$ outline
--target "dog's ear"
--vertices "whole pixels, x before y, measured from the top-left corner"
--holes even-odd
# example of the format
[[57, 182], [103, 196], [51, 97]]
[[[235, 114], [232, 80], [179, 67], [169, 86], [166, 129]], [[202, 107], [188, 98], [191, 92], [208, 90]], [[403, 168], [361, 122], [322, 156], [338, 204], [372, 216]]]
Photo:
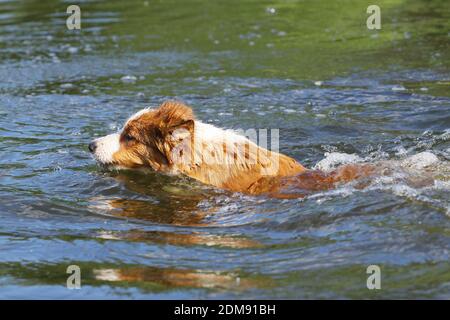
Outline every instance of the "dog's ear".
[[164, 129], [169, 130], [177, 129], [182, 127], [188, 129], [193, 123], [194, 119], [194, 115], [192, 109], [186, 105], [180, 102], [174, 101], [166, 101], [157, 109], [158, 115], [159, 120], [160, 118], [160, 127]]
[[194, 117], [192, 109], [180, 102], [169, 101], [162, 104], [157, 111], [159, 120], [159, 130], [161, 135], [161, 139], [158, 147], [165, 156], [170, 164], [178, 163], [181, 161], [186, 162], [186, 156], [191, 154], [194, 134]]

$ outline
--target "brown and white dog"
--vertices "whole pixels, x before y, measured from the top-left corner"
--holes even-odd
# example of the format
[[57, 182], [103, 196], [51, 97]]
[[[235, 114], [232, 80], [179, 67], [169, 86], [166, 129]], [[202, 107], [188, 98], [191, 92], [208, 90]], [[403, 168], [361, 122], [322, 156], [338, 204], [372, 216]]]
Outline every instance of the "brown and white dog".
[[[106, 167], [121, 169], [135, 169], [146, 168], [169, 174], [183, 174], [209, 185], [232, 191], [258, 195], [263, 194], [276, 197], [288, 198], [302, 196], [307, 191], [325, 190], [333, 187], [337, 184], [373, 174], [374, 168], [368, 165], [347, 165], [329, 173], [313, 170], [308, 170], [292, 158], [261, 147], [245, 137], [230, 130], [224, 130], [195, 119], [192, 109], [180, 102], [168, 101], [156, 109], [143, 109], [127, 120], [121, 133], [113, 134], [97, 139], [89, 144], [89, 149], [100, 164]], [[288, 189], [292, 191], [284, 193]]]

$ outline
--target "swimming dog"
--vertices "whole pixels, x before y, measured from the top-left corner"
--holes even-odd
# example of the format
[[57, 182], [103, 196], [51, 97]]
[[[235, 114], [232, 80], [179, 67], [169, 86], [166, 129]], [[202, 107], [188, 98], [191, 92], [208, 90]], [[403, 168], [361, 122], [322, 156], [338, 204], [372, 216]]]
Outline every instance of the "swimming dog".
[[[375, 166], [358, 164], [346, 165], [327, 173], [317, 170], [309, 170], [291, 157], [263, 148], [244, 136], [230, 130], [225, 130], [195, 119], [192, 108], [180, 102], [174, 101], [167, 101], [155, 109], [144, 109], [131, 116], [126, 122], [121, 132], [96, 139], [89, 144], [89, 149], [98, 163], [108, 168], [125, 169], [148, 169], [168, 174], [183, 174], [206, 184], [235, 192], [257, 195], [263, 194], [276, 197], [298, 197], [309, 191], [324, 190], [332, 188], [337, 184], [372, 175], [375, 170]], [[293, 192], [284, 193], [285, 190], [298, 190]]]

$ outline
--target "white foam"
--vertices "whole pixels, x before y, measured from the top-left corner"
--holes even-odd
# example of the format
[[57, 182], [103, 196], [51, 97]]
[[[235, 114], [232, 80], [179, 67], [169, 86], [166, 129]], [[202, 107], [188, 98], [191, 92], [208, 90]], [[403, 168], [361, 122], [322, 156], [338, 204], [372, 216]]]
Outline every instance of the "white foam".
[[363, 161], [363, 159], [357, 155], [353, 154], [340, 153], [336, 152], [333, 152], [329, 153], [325, 153], [325, 158], [318, 162], [313, 168], [313, 169], [325, 171], [329, 171], [334, 169], [341, 165], [346, 164], [361, 162]]
[[348, 154], [335, 152], [325, 153], [325, 158], [317, 163], [313, 168], [325, 171], [331, 170], [341, 165], [365, 161], [363, 162], [378, 163], [381, 167], [385, 166], [390, 169], [386, 173], [372, 178], [369, 185], [363, 189], [355, 188], [351, 183], [342, 185], [335, 189], [317, 193], [308, 196], [304, 199], [310, 199], [320, 204], [336, 197], [345, 197], [355, 193], [377, 191], [387, 192], [396, 196], [423, 203], [444, 210], [445, 213], [450, 216], [450, 208], [449, 203], [440, 199], [436, 199], [433, 191], [445, 191], [450, 190], [450, 182], [449, 177], [450, 167], [448, 162], [439, 160], [437, 156], [431, 152], [425, 151], [408, 157], [401, 160], [387, 160], [374, 162], [368, 158], [362, 158], [354, 154]]
[[450, 190], [450, 181], [434, 180], [434, 184], [433, 188], [437, 190]]
[[392, 185], [391, 188], [390, 188], [395, 195], [401, 196], [409, 198], [417, 198], [419, 194], [418, 190], [415, 189], [406, 185], [398, 184], [394, 184], [396, 185]]
[[120, 281], [120, 275], [118, 270], [112, 269], [94, 269], [93, 272], [95, 279], [103, 281]]
[[401, 161], [401, 166], [407, 168], [417, 169], [421, 169], [435, 165], [439, 163], [439, 158], [438, 160], [437, 156], [430, 152], [422, 152], [415, 155], [409, 157]]

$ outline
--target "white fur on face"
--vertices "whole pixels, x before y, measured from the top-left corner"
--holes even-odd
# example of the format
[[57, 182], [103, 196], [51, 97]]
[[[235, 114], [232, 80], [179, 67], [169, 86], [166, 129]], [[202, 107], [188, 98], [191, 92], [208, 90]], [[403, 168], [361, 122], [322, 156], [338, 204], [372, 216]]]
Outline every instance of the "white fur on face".
[[113, 154], [120, 150], [120, 134], [110, 134], [110, 135], [94, 140], [97, 146], [94, 155], [95, 159], [100, 163], [105, 165], [113, 163]]
[[153, 110], [149, 107], [147, 108], [145, 108], [137, 112], [133, 115], [125, 122], [125, 126], [131, 121], [136, 119], [138, 118], [142, 115], [148, 112], [149, 112]]
[[[100, 164], [107, 165], [113, 163], [113, 154], [118, 151], [119, 151], [120, 147], [120, 134], [110, 134], [110, 135], [93, 140], [98, 145], [94, 153], [94, 157]], [[125, 126], [131, 121], [136, 119], [148, 112], [152, 110], [150, 108], [146, 108], [137, 112], [133, 115], [126, 121]]]

